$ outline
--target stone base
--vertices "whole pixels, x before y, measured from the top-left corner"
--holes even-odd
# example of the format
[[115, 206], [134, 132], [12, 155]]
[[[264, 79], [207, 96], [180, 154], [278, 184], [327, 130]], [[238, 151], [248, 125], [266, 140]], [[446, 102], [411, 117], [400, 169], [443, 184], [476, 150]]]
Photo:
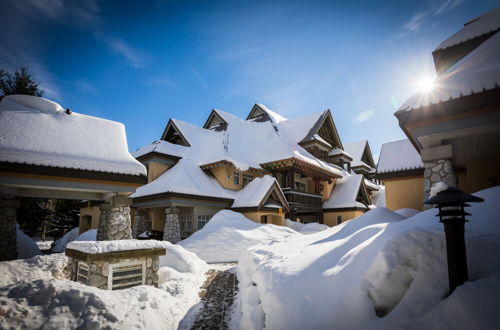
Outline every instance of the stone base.
[[[439, 159], [425, 162], [424, 181], [424, 201], [429, 198], [431, 188], [438, 182], [443, 182], [451, 187], [456, 187], [456, 179], [453, 171], [452, 164], [451, 160], [447, 159]], [[431, 205], [424, 205], [424, 209], [427, 209], [431, 207]]]
[[107, 204], [102, 204], [100, 207], [100, 220], [96, 238], [98, 241], [107, 240], [116, 240], [131, 239], [132, 235], [130, 213], [130, 208], [122, 206], [114, 206]]
[[137, 214], [134, 219], [134, 221], [132, 227], [132, 236], [133, 238], [137, 238], [138, 236], [144, 232], [151, 230], [152, 225], [151, 218], [150, 216], [143, 214]]
[[18, 258], [17, 249], [16, 215], [17, 209], [19, 202], [14, 200], [0, 200], [0, 261], [5, 261], [14, 260]]
[[175, 244], [181, 240], [180, 235], [180, 225], [179, 221], [178, 210], [174, 208], [168, 208], [164, 211], [166, 212], [166, 216], [163, 240], [169, 241], [170, 243]]

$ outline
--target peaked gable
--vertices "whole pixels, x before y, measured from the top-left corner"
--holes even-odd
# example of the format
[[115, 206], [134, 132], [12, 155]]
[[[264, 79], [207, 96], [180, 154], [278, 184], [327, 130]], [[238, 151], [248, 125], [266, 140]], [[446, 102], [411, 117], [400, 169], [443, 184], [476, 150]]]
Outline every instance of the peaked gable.
[[363, 176], [359, 174], [355, 174], [351, 175], [347, 174], [342, 178], [337, 180], [337, 182], [328, 200], [324, 201], [323, 205], [323, 209], [359, 208], [365, 208], [372, 203], [363, 180]]
[[207, 120], [203, 126], [203, 128], [208, 129], [213, 129], [217, 131], [224, 130], [226, 129], [228, 124], [227, 122], [216, 109], [213, 109], [210, 114]]
[[161, 140], [163, 140], [171, 143], [189, 147], [191, 146], [178, 127], [177, 127], [172, 119], [170, 119], [162, 135]]
[[358, 167], [366, 167], [375, 168], [376, 166], [375, 162], [374, 162], [372, 153], [367, 140], [362, 140], [360, 141], [352, 142], [345, 145], [345, 150], [351, 155], [353, 159], [351, 165], [353, 168]]
[[234, 208], [255, 208], [260, 209], [265, 207], [282, 208], [287, 211], [289, 210], [289, 206], [284, 195], [275, 178], [271, 176], [267, 175], [261, 178], [258, 177], [254, 179], [244, 188], [238, 192], [234, 201], [231, 207]]
[[280, 122], [285, 121], [288, 119], [271, 110], [262, 104], [258, 103], [252, 107], [252, 109], [246, 119], [247, 121], [249, 120], [253, 120], [257, 122], [270, 121], [276, 124]]
[[318, 136], [330, 144], [332, 148], [338, 148], [343, 149], [343, 147], [331, 113], [329, 109], [326, 109], [322, 114], [313, 126], [299, 144], [304, 144], [313, 140], [317, 140], [317, 136]]

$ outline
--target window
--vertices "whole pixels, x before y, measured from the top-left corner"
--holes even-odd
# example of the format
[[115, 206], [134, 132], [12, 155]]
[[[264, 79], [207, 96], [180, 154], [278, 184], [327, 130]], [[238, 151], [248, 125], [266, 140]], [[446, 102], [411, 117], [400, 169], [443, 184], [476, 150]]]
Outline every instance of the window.
[[338, 225], [342, 223], [342, 216], [337, 216], [336, 222], [338, 222], [336, 224]]
[[179, 215], [180, 231], [184, 233], [191, 233], [193, 230], [193, 224], [192, 219], [193, 219], [191, 215], [181, 215], [183, 214]]
[[202, 229], [206, 223], [208, 223], [212, 216], [213, 215], [198, 215], [197, 220], [198, 218], [198, 230]]
[[244, 187], [249, 183], [252, 181], [253, 177], [252, 175], [248, 174], [243, 174], [243, 187]]
[[302, 182], [297, 182], [296, 180], [295, 185], [295, 189], [300, 191], [304, 191], [308, 190], [306, 188], [306, 184]]
[[239, 186], [240, 184], [240, 173], [238, 172], [234, 172], [233, 179], [234, 184]]

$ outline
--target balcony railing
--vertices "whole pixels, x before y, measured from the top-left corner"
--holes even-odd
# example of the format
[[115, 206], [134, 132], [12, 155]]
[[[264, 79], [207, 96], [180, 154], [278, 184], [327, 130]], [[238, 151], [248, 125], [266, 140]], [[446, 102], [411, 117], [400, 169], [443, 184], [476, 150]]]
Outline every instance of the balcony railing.
[[283, 188], [282, 190], [289, 204], [292, 209], [296, 209], [299, 211], [309, 211], [313, 212], [316, 211], [320, 211], [322, 207], [322, 195], [318, 194], [305, 192], [288, 188]]

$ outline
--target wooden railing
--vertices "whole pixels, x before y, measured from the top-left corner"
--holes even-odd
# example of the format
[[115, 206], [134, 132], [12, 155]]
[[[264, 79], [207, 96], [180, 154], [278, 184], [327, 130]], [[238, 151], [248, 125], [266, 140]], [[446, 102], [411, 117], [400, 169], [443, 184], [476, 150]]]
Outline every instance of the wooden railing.
[[312, 211], [316, 211], [321, 210], [322, 206], [322, 196], [319, 194], [305, 192], [296, 190], [289, 188], [283, 188], [282, 190], [291, 208], [294, 208], [300, 211], [306, 209]]

